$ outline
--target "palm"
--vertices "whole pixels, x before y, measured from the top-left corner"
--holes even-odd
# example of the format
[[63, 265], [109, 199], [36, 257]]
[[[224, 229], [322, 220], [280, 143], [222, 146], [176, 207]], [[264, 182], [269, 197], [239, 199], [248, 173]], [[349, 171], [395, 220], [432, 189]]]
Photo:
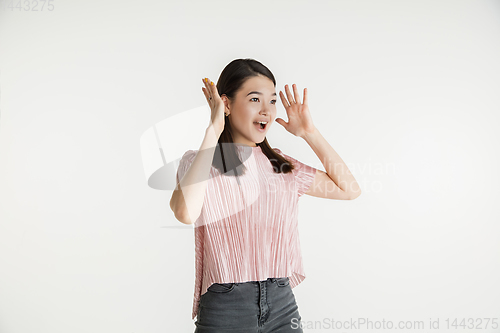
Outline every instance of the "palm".
[[277, 118], [276, 122], [282, 125], [290, 133], [303, 138], [305, 135], [314, 131], [314, 126], [308, 106], [307, 88], [304, 89], [304, 102], [300, 103], [300, 97], [296, 85], [293, 85], [294, 93], [294, 98], [288, 89], [288, 85], [285, 86], [285, 90], [287, 95], [288, 101], [280, 90], [281, 101], [287, 113], [288, 118], [288, 122], [285, 122], [282, 118]]

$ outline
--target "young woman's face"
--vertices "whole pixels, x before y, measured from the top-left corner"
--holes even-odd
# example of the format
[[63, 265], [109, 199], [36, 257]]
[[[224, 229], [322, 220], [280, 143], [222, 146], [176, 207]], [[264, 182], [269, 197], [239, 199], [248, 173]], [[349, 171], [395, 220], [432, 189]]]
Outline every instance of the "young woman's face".
[[[229, 116], [225, 119], [230, 121], [234, 143], [237, 143], [255, 147], [257, 143], [264, 141], [266, 135], [276, 116], [276, 112], [277, 95], [273, 83], [269, 78], [260, 75], [258, 76], [249, 78], [242, 86], [234, 98], [229, 104]], [[261, 125], [257, 123], [259, 120], [268, 122], [262, 130]]]

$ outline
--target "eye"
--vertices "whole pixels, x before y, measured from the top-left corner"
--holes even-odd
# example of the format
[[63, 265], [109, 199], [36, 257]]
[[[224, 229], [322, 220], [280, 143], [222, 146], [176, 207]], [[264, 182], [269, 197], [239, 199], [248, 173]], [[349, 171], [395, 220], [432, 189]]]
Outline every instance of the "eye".
[[[273, 100], [270, 102], [275, 102], [271, 104], [274, 104], [272, 105], [276, 104], [277, 100]], [[259, 99], [257, 98], [251, 98], [251, 100], [255, 99]]]

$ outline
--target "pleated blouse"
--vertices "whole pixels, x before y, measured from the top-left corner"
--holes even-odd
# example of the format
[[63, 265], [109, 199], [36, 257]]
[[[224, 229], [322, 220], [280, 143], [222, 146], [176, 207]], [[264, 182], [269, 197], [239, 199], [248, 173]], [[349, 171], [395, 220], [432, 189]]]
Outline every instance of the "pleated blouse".
[[[314, 179], [317, 169], [301, 162], [283, 153], [277, 148], [272, 149], [295, 165], [295, 169], [290, 173], [276, 173], [271, 163], [259, 146], [253, 147], [236, 144], [238, 154], [246, 168], [246, 173], [238, 177], [222, 174], [212, 166], [210, 172], [201, 213], [194, 224], [195, 244], [195, 283], [192, 313], [192, 320], [197, 316], [200, 298], [213, 283], [241, 283], [249, 281], [261, 281], [270, 278], [289, 277], [291, 289], [295, 287], [305, 279], [298, 229], [298, 200], [308, 190]], [[198, 150], [188, 150], [181, 158], [176, 176], [177, 182], [183, 177], [197, 154]]]

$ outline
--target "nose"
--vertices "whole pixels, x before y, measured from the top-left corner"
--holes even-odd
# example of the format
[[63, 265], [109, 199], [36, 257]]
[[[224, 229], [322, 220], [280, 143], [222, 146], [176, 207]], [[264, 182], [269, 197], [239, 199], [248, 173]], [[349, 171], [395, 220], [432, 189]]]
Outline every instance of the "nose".
[[264, 106], [260, 113], [262, 116], [266, 116], [270, 114], [271, 113], [268, 106]]

